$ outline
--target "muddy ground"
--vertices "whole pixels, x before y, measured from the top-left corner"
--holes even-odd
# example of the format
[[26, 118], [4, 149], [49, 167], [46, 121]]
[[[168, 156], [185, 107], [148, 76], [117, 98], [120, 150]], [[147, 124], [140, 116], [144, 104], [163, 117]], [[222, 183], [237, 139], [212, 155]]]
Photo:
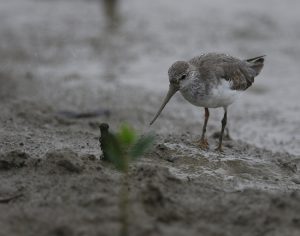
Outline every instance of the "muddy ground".
[[[156, 1], [141, 3], [137, 1], [107, 5], [100, 1], [60, 1], [14, 0], [0, 4], [0, 64], [0, 235], [43, 235], [47, 236], [92, 235], [119, 235], [119, 219], [118, 202], [122, 176], [113, 166], [100, 160], [101, 153], [98, 140], [100, 123], [108, 122], [113, 132], [124, 122], [131, 124], [142, 134], [151, 132], [155, 134], [155, 144], [141, 159], [132, 164], [130, 171], [130, 235], [290, 235], [300, 235], [300, 206], [299, 105], [297, 101], [299, 84], [297, 76], [298, 48], [295, 43], [299, 32], [290, 28], [299, 21], [291, 4], [287, 16], [268, 12], [268, 3], [260, 4], [256, 0], [243, 6], [232, 0], [230, 6], [223, 6], [219, 1], [203, 2], [191, 1], [191, 6], [184, 6], [179, 1], [173, 4]], [[221, 111], [212, 111], [208, 127], [210, 149], [206, 151], [200, 150], [195, 142], [200, 136], [203, 112], [184, 101], [180, 95], [176, 95], [153, 126], [148, 125], [163, 97], [167, 86], [167, 69], [170, 63], [179, 58], [190, 58], [199, 42], [203, 51], [215, 49], [249, 57], [268, 52], [268, 57], [265, 69], [253, 88], [246, 94], [229, 111], [229, 125], [232, 139], [224, 140], [224, 154], [213, 151], [218, 141], [216, 133], [220, 129]], [[201, 22], [201, 32], [185, 26], [182, 22], [189, 19]], [[283, 7], [279, 2], [273, 6], [274, 13], [280, 12]], [[195, 15], [193, 4], [199, 7], [201, 15]], [[209, 21], [204, 19], [213, 13], [219, 16]], [[166, 15], [175, 14], [179, 20], [170, 20]], [[190, 33], [191, 37], [183, 38], [181, 33]], [[290, 63], [289, 71], [282, 66]], [[206, 34], [201, 33], [206, 24]], [[281, 82], [284, 73], [286, 83]], [[225, 29], [234, 29], [228, 33]]]

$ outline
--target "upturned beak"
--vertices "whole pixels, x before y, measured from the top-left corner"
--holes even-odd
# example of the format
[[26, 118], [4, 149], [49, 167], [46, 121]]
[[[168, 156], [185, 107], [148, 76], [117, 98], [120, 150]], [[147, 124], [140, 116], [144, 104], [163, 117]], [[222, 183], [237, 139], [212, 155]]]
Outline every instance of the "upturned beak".
[[152, 125], [158, 117], [164, 108], [171, 98], [179, 89], [178, 87], [170, 83], [168, 92], [165, 98], [158, 111], [151, 122], [150, 121], [150, 125]]

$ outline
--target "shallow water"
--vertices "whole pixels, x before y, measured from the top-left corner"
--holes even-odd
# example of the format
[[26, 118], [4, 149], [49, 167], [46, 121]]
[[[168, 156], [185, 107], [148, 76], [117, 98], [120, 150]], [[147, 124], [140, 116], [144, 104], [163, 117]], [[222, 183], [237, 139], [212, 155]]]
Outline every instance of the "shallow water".
[[[236, 0], [223, 1], [219, 0], [209, 1], [201, 1], [191, 0], [182, 2], [178, 0], [154, 1], [127, 0], [121, 1], [99, 1], [95, 0], [83, 1], [61, 1], [14, 0], [0, 3], [1, 37], [0, 49], [2, 54], [1, 71], [12, 70], [27, 71], [44, 80], [52, 80], [64, 76], [83, 76], [90, 85], [102, 83], [102, 87], [116, 84], [133, 85], [153, 93], [153, 100], [157, 102], [157, 109], [167, 89], [168, 84], [167, 69], [175, 60], [188, 59], [201, 53], [213, 51], [228, 53], [243, 58], [251, 57], [263, 54], [267, 55], [265, 67], [253, 86], [229, 109], [229, 125], [233, 138], [275, 151], [285, 152], [300, 155], [300, 109], [299, 96], [300, 84], [298, 76], [299, 72], [300, 47], [298, 42], [300, 17], [298, 13], [300, 2], [295, 0], [283, 1], [253, 1], [243, 2]], [[177, 113], [185, 106], [190, 115], [185, 119], [198, 122], [203, 111], [184, 102], [178, 96], [170, 102], [177, 103]], [[221, 110], [212, 113], [210, 125], [219, 129], [219, 124], [222, 114]], [[168, 105], [162, 113], [172, 113], [171, 109]], [[76, 82], [70, 82], [67, 86], [75, 86]], [[186, 127], [182, 123], [182, 132]]]

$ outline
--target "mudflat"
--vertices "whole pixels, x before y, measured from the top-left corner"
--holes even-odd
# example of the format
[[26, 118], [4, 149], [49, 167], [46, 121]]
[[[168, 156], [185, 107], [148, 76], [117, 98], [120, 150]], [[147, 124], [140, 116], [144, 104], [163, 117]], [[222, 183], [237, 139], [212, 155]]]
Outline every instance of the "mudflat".
[[[242, 5], [233, 0], [229, 1], [232, 7], [215, 5], [214, 1], [202, 5], [196, 1], [191, 1], [191, 6], [171, 2], [147, 1], [145, 6], [138, 1], [124, 2], [113, 1], [116, 5], [108, 6], [99, 1], [51, 1], [15, 0], [0, 4], [0, 66], [0, 235], [117, 235], [120, 227], [118, 206], [122, 175], [110, 164], [100, 160], [99, 124], [103, 122], [109, 123], [111, 131], [116, 131], [123, 122], [129, 123], [141, 134], [154, 133], [156, 138], [153, 147], [140, 159], [132, 164], [130, 170], [130, 235], [300, 235], [300, 207], [299, 104], [296, 100], [299, 89], [296, 47], [297, 32], [285, 26], [295, 26], [300, 20], [297, 13], [288, 4], [278, 1], [272, 8], [275, 13], [287, 6], [289, 12], [281, 22], [268, 10], [268, 4], [255, 1]], [[149, 128], [149, 123], [158, 108], [168, 87], [167, 68], [174, 60], [184, 59], [214, 49], [223, 51], [230, 50], [230, 54], [249, 57], [262, 53], [267, 55], [265, 68], [250, 91], [242, 95], [241, 100], [229, 108], [229, 128], [231, 139], [224, 138], [224, 153], [214, 152], [221, 124], [222, 109], [211, 110], [207, 131], [210, 148], [206, 151], [200, 150], [196, 143], [200, 137], [204, 111], [189, 104], [178, 94], [174, 96], [154, 125]], [[187, 19], [198, 20], [201, 28], [179, 24]], [[177, 20], [171, 22], [166, 16], [171, 13], [177, 15]], [[205, 20], [213, 12], [221, 13], [210, 21]], [[199, 6], [200, 15], [192, 14], [196, 12], [192, 6]], [[190, 33], [188, 38], [182, 37], [182, 33]], [[212, 30], [219, 27], [219, 34]], [[289, 68], [282, 66], [289, 63]], [[186, 47], [179, 46], [184, 42]]]

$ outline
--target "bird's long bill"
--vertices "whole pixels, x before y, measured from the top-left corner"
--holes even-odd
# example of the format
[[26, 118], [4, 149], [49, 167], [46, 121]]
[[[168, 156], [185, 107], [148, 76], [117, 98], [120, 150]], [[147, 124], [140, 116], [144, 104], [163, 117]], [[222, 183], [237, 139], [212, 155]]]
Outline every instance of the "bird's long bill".
[[169, 90], [162, 104], [161, 105], [161, 106], [151, 122], [150, 121], [150, 125], [152, 125], [158, 117], [164, 108], [171, 98], [178, 90], [179, 89], [174, 86], [175, 85], [170, 84], [169, 86]]

